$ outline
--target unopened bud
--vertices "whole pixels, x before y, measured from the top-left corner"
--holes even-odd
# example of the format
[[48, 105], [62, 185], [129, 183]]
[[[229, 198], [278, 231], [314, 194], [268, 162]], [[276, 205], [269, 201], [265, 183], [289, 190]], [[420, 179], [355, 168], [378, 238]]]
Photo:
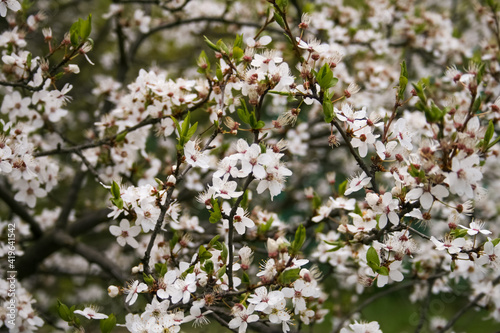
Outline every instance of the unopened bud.
[[174, 175], [170, 175], [167, 180], [166, 185], [170, 187], [175, 186], [176, 182], [176, 179]]
[[119, 295], [120, 293], [118, 286], [110, 285], [107, 290], [108, 291], [108, 295], [113, 298]]

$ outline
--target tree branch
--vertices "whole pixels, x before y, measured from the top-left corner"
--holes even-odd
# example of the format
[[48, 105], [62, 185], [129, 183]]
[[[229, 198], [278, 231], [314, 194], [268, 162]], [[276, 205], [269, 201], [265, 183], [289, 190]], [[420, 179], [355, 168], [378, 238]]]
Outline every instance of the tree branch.
[[[211, 17], [201, 16], [203, 17], [189, 18], [191, 19], [180, 20], [161, 25], [152, 29], [148, 32], [139, 36], [135, 43], [131, 46], [129, 54], [130, 54], [130, 59], [133, 60], [138, 50], [143, 42], [152, 35], [158, 32], [163, 30], [167, 30], [173, 28], [183, 25], [192, 23], [205, 22], [210, 22], [228, 24], [232, 24], [240, 26], [247, 26], [259, 28], [262, 26], [258, 23], [254, 22], [244, 22], [228, 20], [221, 17]], [[270, 31], [279, 32], [281, 33], [281, 31], [277, 29], [267, 29]]]
[[[438, 331], [438, 333], [444, 333], [454, 325], [457, 320], [471, 308], [479, 302], [486, 294], [483, 292], [479, 294], [465, 306], [460, 309], [448, 322], [445, 326]], [[500, 283], [500, 275], [492, 282], [493, 286], [499, 283]]]
[[[140, 261], [143, 263], [144, 271], [148, 275], [150, 271], [149, 266], [149, 262], [151, 253], [156, 237], [160, 230], [164, 220], [167, 211], [172, 201], [172, 196], [175, 186], [171, 186], [167, 191], [167, 194], [164, 202], [160, 208], [160, 214], [158, 218], [156, 223], [143, 259]], [[186, 167], [182, 174], [179, 175], [181, 163], [181, 157], [178, 153], [177, 166], [173, 176], [176, 178], [176, 186], [181, 183], [184, 177], [191, 168], [191, 166]], [[205, 151], [209, 146], [211, 142], [215, 139], [219, 132], [219, 128], [217, 128], [211, 136], [201, 151]]]
[[7, 189], [0, 182], [0, 197], [9, 207], [14, 214], [18, 216], [27, 223], [29, 224], [32, 235], [35, 240], [39, 238], [44, 234], [39, 224], [23, 206], [16, 201]]
[[108, 273], [118, 281], [125, 281], [126, 277], [122, 271], [110, 260], [99, 251], [76, 240], [68, 234], [59, 230], [54, 233], [54, 240], [60, 245], [65, 247], [69, 249], [73, 252], [80, 255], [90, 262], [95, 263], [100, 266], [103, 270]]
[[70, 187], [66, 202], [62, 208], [62, 209], [55, 224], [55, 228], [58, 229], [64, 230], [66, 227], [70, 213], [74, 206], [77, 200], [79, 192], [81, 188], [85, 175], [83, 171], [78, 171]]

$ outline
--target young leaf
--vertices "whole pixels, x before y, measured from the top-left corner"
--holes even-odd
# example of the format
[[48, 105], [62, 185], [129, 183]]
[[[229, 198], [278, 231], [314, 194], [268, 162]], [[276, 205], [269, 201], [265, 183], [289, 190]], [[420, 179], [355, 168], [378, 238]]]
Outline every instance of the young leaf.
[[383, 266], [379, 267], [379, 268], [375, 270], [375, 272], [381, 275], [388, 276], [389, 274], [389, 269], [387, 267]]
[[239, 61], [240, 61], [244, 54], [244, 52], [241, 48], [237, 47], [233, 47], [233, 58]]
[[118, 134], [115, 139], [115, 142], [122, 142], [124, 141], [126, 136], [128, 133], [128, 131], [124, 131], [124, 132]]
[[248, 274], [245, 272], [243, 272], [242, 279], [242, 283], [247, 284], [251, 283], [250, 282], [250, 279]]
[[493, 137], [494, 131], [494, 125], [492, 121], [490, 120], [486, 131], [484, 137], [484, 141], [486, 146], [487, 146]]
[[348, 182], [348, 180], [346, 180], [340, 184], [339, 185], [338, 192], [339, 196], [344, 196], [344, 194], [346, 190]]
[[220, 50], [218, 46], [213, 43], [205, 36], [204, 35], [204, 39], [207, 45], [212, 49], [217, 52], [221, 51]]
[[238, 34], [236, 37], [236, 38], [233, 44], [233, 48], [236, 47], [240, 48], [241, 49], [245, 48], [243, 46], [243, 34]]
[[71, 321], [71, 319], [73, 316], [73, 312], [63, 303], [59, 300], [57, 300], [57, 308], [60, 318], [67, 322]]
[[408, 74], [405, 61], [404, 60], [401, 64], [401, 71], [399, 80], [398, 97], [399, 100], [403, 100], [404, 98], [404, 93], [406, 89], [406, 87], [408, 83]]
[[112, 198], [110, 199], [113, 205], [120, 209], [123, 209], [123, 199], [121, 198]]
[[156, 263], [155, 265], [155, 269], [157, 273], [159, 276], [163, 276], [167, 273], [168, 269], [168, 266], [164, 263]]
[[338, 80], [336, 77], [335, 79], [328, 63], [325, 63], [316, 74], [316, 79], [322, 90], [327, 90], [332, 87], [333, 87], [337, 84]]
[[222, 243], [222, 248], [221, 257], [223, 262], [226, 262], [227, 261], [228, 253], [228, 249], [225, 243]]
[[107, 318], [100, 321], [100, 325], [101, 333], [108, 333], [112, 331], [112, 330], [116, 325], [116, 316], [115, 318], [114, 314], [110, 314]]
[[113, 198], [117, 199], [121, 197], [120, 188], [116, 181], [113, 181], [112, 185], [111, 186], [111, 193], [113, 197]]
[[204, 266], [204, 271], [209, 275], [213, 273], [214, 269], [214, 263], [210, 260], [206, 260]]
[[306, 231], [305, 226], [301, 224], [297, 229], [295, 235], [294, 241], [292, 243], [292, 253], [295, 254], [299, 252], [303, 245], [305, 241], [306, 235]]
[[223, 265], [219, 270], [217, 274], [217, 278], [219, 279], [223, 278], [222, 277], [226, 272], [226, 265]]
[[279, 282], [283, 285], [288, 285], [293, 282], [294, 282], [299, 278], [300, 268], [293, 268], [295, 269], [290, 269], [283, 271], [279, 278]]
[[220, 237], [220, 235], [216, 235], [216, 236], [212, 238], [208, 245], [209, 248], [213, 247], [214, 245]]
[[85, 20], [79, 19], [79, 36], [80, 36], [82, 40], [86, 40], [90, 35], [91, 31], [91, 15], [90, 13], [87, 19], [88, 20]]
[[324, 121], [327, 123], [331, 123], [332, 122], [334, 118], [334, 114], [333, 105], [330, 99], [324, 99], [323, 104]]
[[198, 122], [197, 122], [190, 127], [187, 133], [186, 138], [185, 140], [188, 141], [194, 134], [195, 133], [197, 128]]
[[281, 28], [285, 29], [286, 27], [283, 19], [279, 13], [275, 11], [273, 17], [274, 15], [274, 19], [278, 25], [280, 25]]
[[[366, 257], [368, 265], [373, 269], [375, 266], [378, 270], [378, 267], [380, 267], [380, 260], [377, 251], [372, 247], [370, 247], [367, 252]], [[373, 270], [376, 271], [376, 269]]]
[[209, 219], [210, 223], [217, 223], [222, 219], [222, 215], [218, 201], [219, 200], [213, 199], [211, 199], [211, 201], [213, 209], [214, 210], [210, 211], [210, 217]]

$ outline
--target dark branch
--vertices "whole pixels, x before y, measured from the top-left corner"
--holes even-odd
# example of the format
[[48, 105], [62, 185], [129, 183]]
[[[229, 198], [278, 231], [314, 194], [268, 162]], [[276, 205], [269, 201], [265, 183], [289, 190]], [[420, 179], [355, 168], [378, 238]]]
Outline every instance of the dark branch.
[[0, 198], [7, 204], [13, 213], [20, 217], [23, 220], [29, 224], [31, 232], [32, 232], [34, 239], [38, 239], [42, 236], [43, 232], [41, 228], [38, 223], [26, 209], [22, 205], [18, 203], [4, 186], [0, 183]]

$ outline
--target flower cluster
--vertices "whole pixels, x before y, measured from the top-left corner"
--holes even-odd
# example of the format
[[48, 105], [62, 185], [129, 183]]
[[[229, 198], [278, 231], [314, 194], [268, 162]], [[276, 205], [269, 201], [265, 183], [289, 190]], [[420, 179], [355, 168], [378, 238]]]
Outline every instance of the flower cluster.
[[[461, 296], [448, 306], [462, 314], [475, 306], [492, 328], [500, 319], [500, 217], [499, 125], [500, 115], [500, 43], [499, 34], [500, 4], [493, 0], [471, 5], [466, 1], [448, 3], [377, 0], [352, 5], [341, 1], [267, 1], [249, 4], [244, 1], [190, 0], [112, 3], [103, 15], [101, 1], [86, 1], [77, 10], [98, 11], [69, 23], [78, 11], [70, 5], [55, 13], [48, 1], [34, 3], [0, 0], [0, 15], [7, 21], [0, 35], [0, 254], [2, 271], [17, 271], [16, 296], [1, 291], [0, 324], [13, 332], [35, 332], [47, 321], [58, 328], [110, 332], [118, 325], [131, 332], [178, 332], [190, 325], [198, 327], [214, 322], [241, 333], [251, 330], [288, 332], [306, 327], [337, 332], [383, 332], [389, 319], [381, 310], [379, 321], [365, 322], [360, 312], [378, 297], [403, 288], [419, 318], [416, 331], [463, 330], [457, 316], [446, 319], [428, 303], [441, 294]], [[10, 320], [9, 301], [17, 304], [14, 321]]]

